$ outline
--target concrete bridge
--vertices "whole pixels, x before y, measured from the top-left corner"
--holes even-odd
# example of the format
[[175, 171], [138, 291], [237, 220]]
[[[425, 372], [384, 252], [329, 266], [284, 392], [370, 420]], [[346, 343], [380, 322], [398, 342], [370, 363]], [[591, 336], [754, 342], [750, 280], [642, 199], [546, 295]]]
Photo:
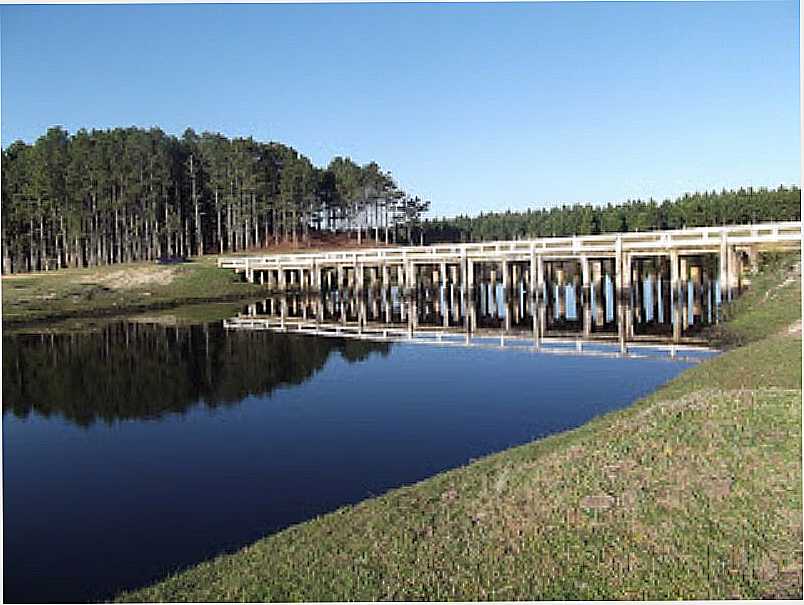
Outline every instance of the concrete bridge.
[[[393, 291], [405, 298], [417, 300], [435, 291], [446, 308], [447, 296], [463, 318], [466, 331], [473, 331], [469, 302], [485, 300], [484, 296], [501, 288], [505, 299], [521, 304], [520, 314], [532, 317], [534, 335], [537, 339], [548, 334], [550, 321], [557, 319], [577, 319], [577, 331], [588, 337], [596, 330], [614, 330], [623, 347], [626, 340], [634, 340], [634, 327], [651, 321], [669, 329], [668, 339], [679, 343], [686, 328], [716, 318], [718, 302], [732, 299], [741, 291], [745, 267], [755, 267], [759, 252], [801, 248], [801, 223], [797, 221], [646, 232], [423, 246], [370, 248], [331, 252], [222, 257], [217, 265], [244, 274], [247, 281], [263, 283], [275, 291], [333, 291], [354, 294], [359, 299], [369, 292]], [[504, 314], [507, 322], [518, 312]]]

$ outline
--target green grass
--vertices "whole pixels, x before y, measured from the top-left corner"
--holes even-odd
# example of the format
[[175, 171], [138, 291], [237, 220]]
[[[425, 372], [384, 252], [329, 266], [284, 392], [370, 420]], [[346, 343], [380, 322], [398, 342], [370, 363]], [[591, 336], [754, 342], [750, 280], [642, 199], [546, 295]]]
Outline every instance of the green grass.
[[229, 555], [225, 555], [172, 575], [156, 585], [118, 596], [120, 601], [240, 601], [644, 599], [802, 598], [801, 335], [787, 328], [801, 318], [800, 267], [787, 261], [754, 278], [753, 291], [728, 311], [731, 322], [717, 331], [719, 340], [739, 346], [690, 370], [630, 408], [598, 418], [580, 428], [521, 446], [287, 529]]
[[763, 259], [763, 270], [758, 274], [750, 278], [750, 288], [726, 308], [724, 315], [725, 322], [718, 329], [714, 330], [713, 339], [717, 343], [731, 346], [748, 343], [778, 332], [801, 318], [800, 254], [766, 254]]
[[255, 297], [266, 290], [261, 286], [244, 282], [241, 276], [231, 271], [217, 268], [214, 257], [205, 257], [185, 264], [164, 266], [147, 263], [136, 263], [85, 269], [71, 269], [54, 272], [4, 277], [2, 281], [2, 301], [3, 321], [6, 326], [25, 323], [134, 312], [200, 302]]

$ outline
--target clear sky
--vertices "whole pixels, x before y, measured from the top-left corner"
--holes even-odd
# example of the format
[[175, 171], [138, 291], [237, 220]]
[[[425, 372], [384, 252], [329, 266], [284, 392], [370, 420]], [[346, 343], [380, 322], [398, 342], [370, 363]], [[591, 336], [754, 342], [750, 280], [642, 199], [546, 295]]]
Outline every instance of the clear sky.
[[432, 200], [434, 216], [533, 207], [576, 201], [602, 202], [677, 195], [685, 191], [747, 185], [793, 184], [800, 182], [799, 9], [797, 1], [775, 0], [760, 2], [434, 4], [1, 6], [2, 145], [19, 138], [30, 142], [56, 123], [73, 132], [81, 127], [156, 126], [175, 135], [189, 127], [288, 143], [323, 167], [334, 155], [347, 155], [362, 163], [374, 160], [392, 172], [404, 189]]

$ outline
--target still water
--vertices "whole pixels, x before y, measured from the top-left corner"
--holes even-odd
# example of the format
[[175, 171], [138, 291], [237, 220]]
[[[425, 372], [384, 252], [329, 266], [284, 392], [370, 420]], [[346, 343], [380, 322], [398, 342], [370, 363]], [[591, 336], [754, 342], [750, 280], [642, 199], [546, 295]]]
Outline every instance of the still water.
[[111, 598], [122, 589], [138, 587], [198, 561], [235, 549], [286, 526], [466, 463], [472, 459], [582, 424], [597, 415], [628, 405], [685, 369], [690, 363], [667, 359], [622, 359], [358, 341], [267, 332], [225, 331], [220, 322], [181, 327], [120, 321], [76, 333], [5, 335], [3, 341], [4, 589], [6, 601], [85, 601]]

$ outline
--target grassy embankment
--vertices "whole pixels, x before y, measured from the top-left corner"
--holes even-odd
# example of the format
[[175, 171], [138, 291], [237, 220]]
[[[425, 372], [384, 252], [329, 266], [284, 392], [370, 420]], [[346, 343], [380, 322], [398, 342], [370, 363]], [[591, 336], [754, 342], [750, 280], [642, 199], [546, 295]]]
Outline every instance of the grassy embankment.
[[239, 299], [257, 296], [266, 290], [258, 285], [247, 283], [232, 271], [217, 269], [215, 257], [204, 257], [187, 263], [172, 265], [158, 265], [151, 263], [139, 263], [8, 276], [2, 278], [2, 301], [3, 321], [5, 325], [136, 312], [198, 302]]
[[718, 331], [718, 340], [736, 345], [727, 352], [684, 373], [656, 393], [625, 410], [603, 416], [578, 429], [512, 449], [274, 534], [236, 553], [205, 562], [145, 589], [120, 595], [122, 601], [337, 601], [341, 600], [692, 599], [798, 597], [802, 595], [801, 408], [801, 308], [800, 265], [788, 261], [768, 268], [730, 311], [731, 321]]

